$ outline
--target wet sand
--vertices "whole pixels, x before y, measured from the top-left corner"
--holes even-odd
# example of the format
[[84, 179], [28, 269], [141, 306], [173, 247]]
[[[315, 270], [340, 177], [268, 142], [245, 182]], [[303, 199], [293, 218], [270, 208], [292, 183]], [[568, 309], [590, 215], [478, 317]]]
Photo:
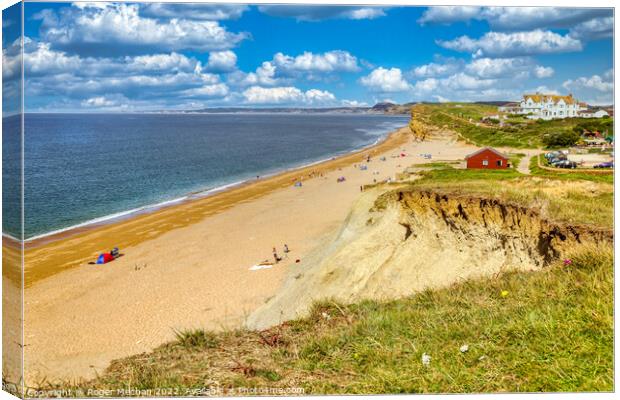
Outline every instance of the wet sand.
[[[413, 163], [426, 162], [418, 153], [433, 153], [434, 159], [457, 160], [472, 151], [472, 147], [443, 140], [414, 143], [407, 129], [402, 129], [374, 148], [301, 170], [287, 173], [206, 198], [171, 207], [68, 237], [26, 251], [25, 330], [25, 365], [27, 382], [90, 377], [101, 371], [114, 359], [147, 351], [174, 338], [174, 330], [197, 328], [217, 329], [238, 327], [248, 314], [276, 294], [286, 276], [299, 267], [295, 262], [314, 248], [330, 242], [338, 231], [360, 193], [360, 186], [391, 177]], [[272, 257], [271, 249], [275, 246], [281, 256], [284, 242], [292, 249], [289, 257], [269, 269], [251, 271], [250, 267]], [[87, 265], [99, 252], [119, 245], [124, 256], [107, 265]], [[359, 165], [368, 153], [373, 154], [367, 170], [360, 170]], [[293, 187], [293, 179], [305, 175], [302, 187]], [[307, 178], [311, 170], [322, 176]], [[337, 183], [338, 176], [347, 177], [345, 182]], [[398, 157], [404, 148], [408, 157]]]

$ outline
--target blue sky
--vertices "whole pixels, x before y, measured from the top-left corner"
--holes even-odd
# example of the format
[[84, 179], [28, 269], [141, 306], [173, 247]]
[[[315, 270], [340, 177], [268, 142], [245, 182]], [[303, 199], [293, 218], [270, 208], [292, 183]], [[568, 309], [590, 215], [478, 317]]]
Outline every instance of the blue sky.
[[[415, 7], [321, 6], [101, 3], [25, 3], [24, 51], [26, 111], [129, 111], [237, 106], [269, 107], [280, 106], [322, 107], [348, 105], [372, 105], [377, 102], [517, 100], [523, 92], [539, 91], [573, 95], [592, 104], [613, 103], [613, 14], [611, 9], [476, 7]], [[7, 31], [11, 29], [11, 13], [3, 13], [3, 23], [8, 24], [3, 41], [4, 80], [15, 74], [11, 57], [18, 52]]]

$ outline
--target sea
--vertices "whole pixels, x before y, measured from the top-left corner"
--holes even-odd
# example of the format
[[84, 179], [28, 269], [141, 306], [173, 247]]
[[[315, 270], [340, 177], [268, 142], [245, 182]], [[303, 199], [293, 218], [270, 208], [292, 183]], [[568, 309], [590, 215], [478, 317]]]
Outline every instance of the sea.
[[[183, 201], [189, 198], [205, 196], [250, 180], [329, 159], [373, 145], [392, 131], [407, 124], [408, 117], [358, 114], [239, 114], [46, 114], [32, 113], [24, 116], [24, 239], [31, 240], [89, 224], [101, 223]], [[21, 225], [19, 211], [20, 197], [19, 116], [3, 117], [3, 234], [20, 238]]]

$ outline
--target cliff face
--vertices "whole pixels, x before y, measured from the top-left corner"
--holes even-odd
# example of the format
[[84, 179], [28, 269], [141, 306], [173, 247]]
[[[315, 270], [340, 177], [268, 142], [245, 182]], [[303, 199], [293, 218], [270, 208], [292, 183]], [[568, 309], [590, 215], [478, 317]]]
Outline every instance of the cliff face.
[[613, 240], [612, 230], [600, 230], [589, 227], [561, 224], [544, 220], [536, 210], [492, 199], [409, 190], [384, 193], [377, 198], [378, 192], [365, 193], [354, 208], [335, 241], [311, 254], [291, 276], [279, 294], [249, 317], [248, 326], [255, 328], [263, 328], [304, 314], [315, 300], [332, 298], [345, 302], [353, 302], [364, 298], [385, 299], [401, 297], [430, 288], [446, 286], [469, 278], [492, 275], [508, 270], [534, 270], [544, 267], [579, 244], [609, 242]]

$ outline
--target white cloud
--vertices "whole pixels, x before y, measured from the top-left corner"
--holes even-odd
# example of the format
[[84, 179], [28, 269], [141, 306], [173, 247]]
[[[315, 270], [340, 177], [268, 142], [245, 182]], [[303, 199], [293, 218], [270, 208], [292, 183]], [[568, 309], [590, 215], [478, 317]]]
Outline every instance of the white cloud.
[[103, 96], [98, 96], [96, 97], [89, 98], [81, 102], [81, 106], [87, 108], [116, 108], [123, 105], [122, 102], [128, 100], [121, 96], [113, 99]]
[[279, 82], [275, 77], [276, 68], [271, 62], [265, 61], [257, 68], [255, 72], [246, 73], [238, 71], [229, 75], [228, 78], [230, 83], [237, 86], [249, 86], [258, 85], [269, 86], [277, 84]]
[[318, 103], [318, 104], [331, 102], [336, 99], [334, 95], [328, 91], [323, 91], [316, 89], [311, 89], [305, 92], [305, 98], [306, 102], [313, 104]]
[[431, 63], [420, 66], [414, 68], [412, 72], [415, 77], [420, 78], [425, 78], [438, 77], [452, 74], [456, 72], [462, 68], [462, 62], [451, 60], [446, 63]]
[[547, 78], [553, 76], [555, 72], [553, 68], [549, 67], [540, 66], [536, 66], [534, 70], [534, 75], [538, 78]]
[[225, 4], [185, 3], [181, 4], [165, 3], [145, 3], [141, 5], [141, 14], [148, 17], [177, 19], [179, 18], [205, 20], [221, 20], [236, 19], [240, 18], [243, 13], [249, 9], [248, 5], [236, 4]]
[[257, 86], [252, 86], [244, 91], [243, 94], [248, 103], [257, 104], [261, 104], [295, 102], [300, 102], [303, 98], [303, 93], [298, 88], [292, 87], [283, 87], [265, 88]]
[[[23, 56], [26, 76], [25, 86], [27, 107], [34, 101], [41, 110], [41, 101], [47, 101], [48, 105], [57, 105], [67, 108], [127, 109], [135, 106], [147, 109], [168, 104], [173, 107], [189, 97], [214, 98], [223, 98], [229, 94], [228, 86], [222, 82], [217, 74], [203, 72], [200, 61], [175, 52], [169, 53], [116, 57], [83, 57], [54, 49], [49, 43], [36, 41], [26, 37]], [[21, 65], [20, 52], [12, 53], [14, 47], [10, 46], [3, 49], [3, 72], [5, 76], [14, 72], [12, 67]]]
[[580, 78], [566, 80], [562, 85], [565, 89], [571, 91], [576, 97], [585, 101], [591, 104], [604, 104], [608, 105], [614, 103], [613, 95], [614, 91], [613, 74], [613, 69], [610, 69], [599, 75], [597, 74], [587, 77], [578, 77]]
[[[443, 63], [431, 63], [417, 67], [412, 70], [412, 75], [417, 78], [440, 78], [454, 75], [461, 71], [471, 76], [483, 79], [527, 79], [531, 76], [539, 78], [546, 78], [554, 75], [554, 69], [536, 64], [535, 60], [531, 57], [495, 58], [482, 57], [484, 58], [475, 58], [468, 63], [458, 59], [448, 59]], [[431, 84], [434, 80], [427, 80], [427, 84]]]
[[295, 87], [275, 87], [267, 88], [256, 86], [252, 86], [242, 93], [247, 103], [252, 104], [298, 104], [302, 103], [307, 104], [329, 103], [335, 100], [335, 96], [331, 93], [327, 91], [323, 91], [316, 89], [311, 89], [305, 92]]
[[[531, 57], [513, 57], [495, 58], [484, 57], [480, 58], [474, 58], [468, 63], [456, 59], [446, 59], [445, 64], [439, 63], [428, 64], [429, 68], [414, 69], [414, 76], [416, 71], [421, 78], [413, 84], [412, 95], [415, 100], [430, 100], [454, 99], [464, 101], [516, 100], [525, 89], [525, 85], [533, 78], [541, 79], [551, 77], [555, 72], [553, 68], [536, 64], [536, 60]], [[441, 74], [446, 71], [453, 71], [448, 76]]]
[[188, 97], [224, 97], [229, 94], [229, 89], [227, 85], [223, 83], [216, 83], [214, 84], [208, 84], [204, 86], [196, 88], [189, 89], [184, 91], [183, 94]]
[[29, 37], [24, 37], [24, 50], [27, 55], [24, 58], [25, 73], [29, 75], [50, 74], [75, 70], [81, 66], [81, 59], [77, 56], [69, 56], [62, 52], [51, 50], [50, 43], [40, 43], [32, 41]]
[[209, 53], [209, 56], [207, 65], [207, 69], [212, 71], [225, 72], [233, 71], [236, 67], [237, 57], [233, 51], [227, 50], [225, 51], [213, 52]]
[[438, 88], [440, 82], [438, 79], [434, 78], [430, 78], [416, 82], [413, 88], [414, 92], [430, 93], [430, 92]]
[[447, 24], [460, 21], [466, 21], [472, 19], [477, 19], [481, 12], [482, 7], [472, 6], [439, 6], [428, 8], [418, 20], [419, 23], [423, 25], [429, 23], [434, 23]]
[[209, 51], [230, 49], [248, 36], [244, 33], [232, 33], [215, 21], [180, 19], [164, 20], [140, 16], [140, 6], [135, 4], [104, 3], [106, 6], [78, 8], [73, 7], [58, 15], [50, 10], [44, 10], [34, 17], [42, 20], [40, 31], [41, 39], [60, 47], [69, 48], [77, 52], [91, 52], [96, 51], [100, 54], [104, 53], [121, 52], [126, 54], [133, 51], [143, 51], [147, 49], [176, 50], [189, 49], [203, 51]]
[[83, 106], [94, 107], [113, 106], [117, 104], [115, 101], [109, 100], [102, 96], [98, 97], [94, 97], [83, 101], [82, 104]]
[[441, 102], [451, 99], [457, 101], [477, 101], [510, 100], [518, 98], [522, 92], [523, 88], [523, 83], [528, 81], [521, 79], [515, 79], [509, 75], [504, 77], [490, 78], [480, 77], [467, 72], [459, 72], [441, 79], [435, 78], [429, 78], [417, 81], [413, 86], [411, 93], [413, 100], [433, 100]]
[[409, 90], [411, 87], [407, 81], [402, 77], [402, 71], [398, 68], [387, 69], [382, 67], [374, 69], [369, 75], [361, 78], [360, 82], [365, 86], [374, 91], [387, 93], [390, 92], [400, 92]]
[[524, 30], [544, 28], [569, 28], [595, 18], [612, 17], [612, 9], [591, 8], [547, 7], [483, 7], [461, 6], [438, 6], [428, 8], [417, 22], [424, 24], [434, 23], [447, 24], [461, 21], [480, 20], [487, 21], [493, 30]]
[[597, 16], [608, 14], [609, 10], [602, 9], [557, 7], [491, 7], [485, 9], [482, 13], [483, 18], [487, 20], [493, 29], [515, 30], [543, 28], [566, 28]]
[[373, 19], [385, 16], [385, 8], [380, 7], [358, 6], [333, 6], [311, 5], [259, 5], [258, 8], [261, 12], [271, 16], [294, 18], [300, 21], [308, 21], [312, 22], [330, 19], [350, 19], [354, 20], [369, 19]]
[[360, 70], [358, 63], [357, 58], [346, 51], [338, 50], [334, 50], [320, 54], [316, 54], [307, 51], [300, 55], [294, 57], [278, 52], [273, 59], [273, 64], [281, 71], [285, 73], [306, 72], [334, 72], [338, 71], [353, 72]]
[[580, 77], [574, 80], [568, 80], [563, 83], [563, 87], [570, 90], [589, 89], [593, 89], [602, 92], [613, 92], [613, 82], [610, 80], [606, 80], [604, 76], [609, 76], [609, 70], [608, 72], [602, 77], [598, 75], [594, 75], [590, 77]]
[[440, 80], [440, 85], [448, 88], [452, 90], [473, 90], [484, 89], [492, 87], [496, 85], [497, 80], [493, 79], [488, 79], [480, 78], [469, 75], [465, 73], [458, 73], [451, 76]]
[[462, 36], [456, 39], [449, 41], [438, 41], [439, 46], [461, 52], [469, 52], [478, 57], [511, 57], [564, 52], [577, 51], [582, 50], [582, 45], [580, 41], [569, 36], [564, 36], [550, 31], [534, 30], [535, 31], [509, 33], [493, 32], [488, 32], [479, 39], [473, 39], [467, 36]]
[[612, 16], [606, 17], [598, 18], [583, 22], [571, 28], [569, 34], [572, 37], [585, 40], [589, 40], [609, 38], [613, 38], [614, 26], [614, 18]]
[[168, 54], [155, 54], [132, 57], [125, 57], [127, 67], [133, 70], [148, 71], [164, 71], [168, 72], [181, 71], [193, 71], [199, 63], [195, 59], [191, 59], [184, 55], [174, 52]]
[[296, 56], [287, 55], [280, 52], [276, 53], [272, 60], [263, 62], [254, 72], [245, 73], [241, 71], [235, 71], [227, 76], [231, 85], [244, 86], [260, 86], [287, 85], [298, 79], [317, 81], [338, 79], [335, 75], [340, 72], [355, 72], [360, 70], [357, 58], [348, 52], [340, 50], [335, 50], [322, 53], [305, 52]]
[[3, 48], [2, 53], [2, 76], [6, 85], [6, 81], [17, 78], [21, 75], [21, 65], [22, 67], [21, 58], [18, 53], [12, 55], [8, 49]]
[[51, 75], [62, 73], [70, 73], [82, 76], [124, 76], [129, 74], [150, 73], [164, 73], [168, 74], [180, 72], [192, 72], [200, 68], [200, 64], [197, 60], [175, 52], [169, 53], [142, 55], [133, 57], [129, 56], [113, 58], [107, 57], [96, 58], [92, 57], [81, 57], [77, 55], [70, 55], [66, 52], [53, 49], [50, 43], [34, 41], [28, 37], [24, 37], [24, 59], [25, 73], [30, 77], [34, 76]]
[[386, 15], [383, 9], [378, 7], [363, 7], [361, 8], [354, 9], [345, 14], [351, 19], [355, 20], [368, 19], [373, 19], [385, 16]]
[[558, 90], [550, 88], [544, 85], [540, 86], [539, 86], [534, 90], [528, 90], [524, 92], [529, 93], [541, 93], [555, 95], [559, 95], [561, 94]]
[[510, 76], [514, 76], [516, 73], [523, 72], [533, 69], [533, 61], [528, 58], [479, 58], [474, 60], [465, 67], [465, 71], [480, 78], [492, 78]]
[[347, 100], [345, 99], [341, 101], [342, 106], [349, 107], [367, 107], [368, 105], [368, 103], [355, 100]]

